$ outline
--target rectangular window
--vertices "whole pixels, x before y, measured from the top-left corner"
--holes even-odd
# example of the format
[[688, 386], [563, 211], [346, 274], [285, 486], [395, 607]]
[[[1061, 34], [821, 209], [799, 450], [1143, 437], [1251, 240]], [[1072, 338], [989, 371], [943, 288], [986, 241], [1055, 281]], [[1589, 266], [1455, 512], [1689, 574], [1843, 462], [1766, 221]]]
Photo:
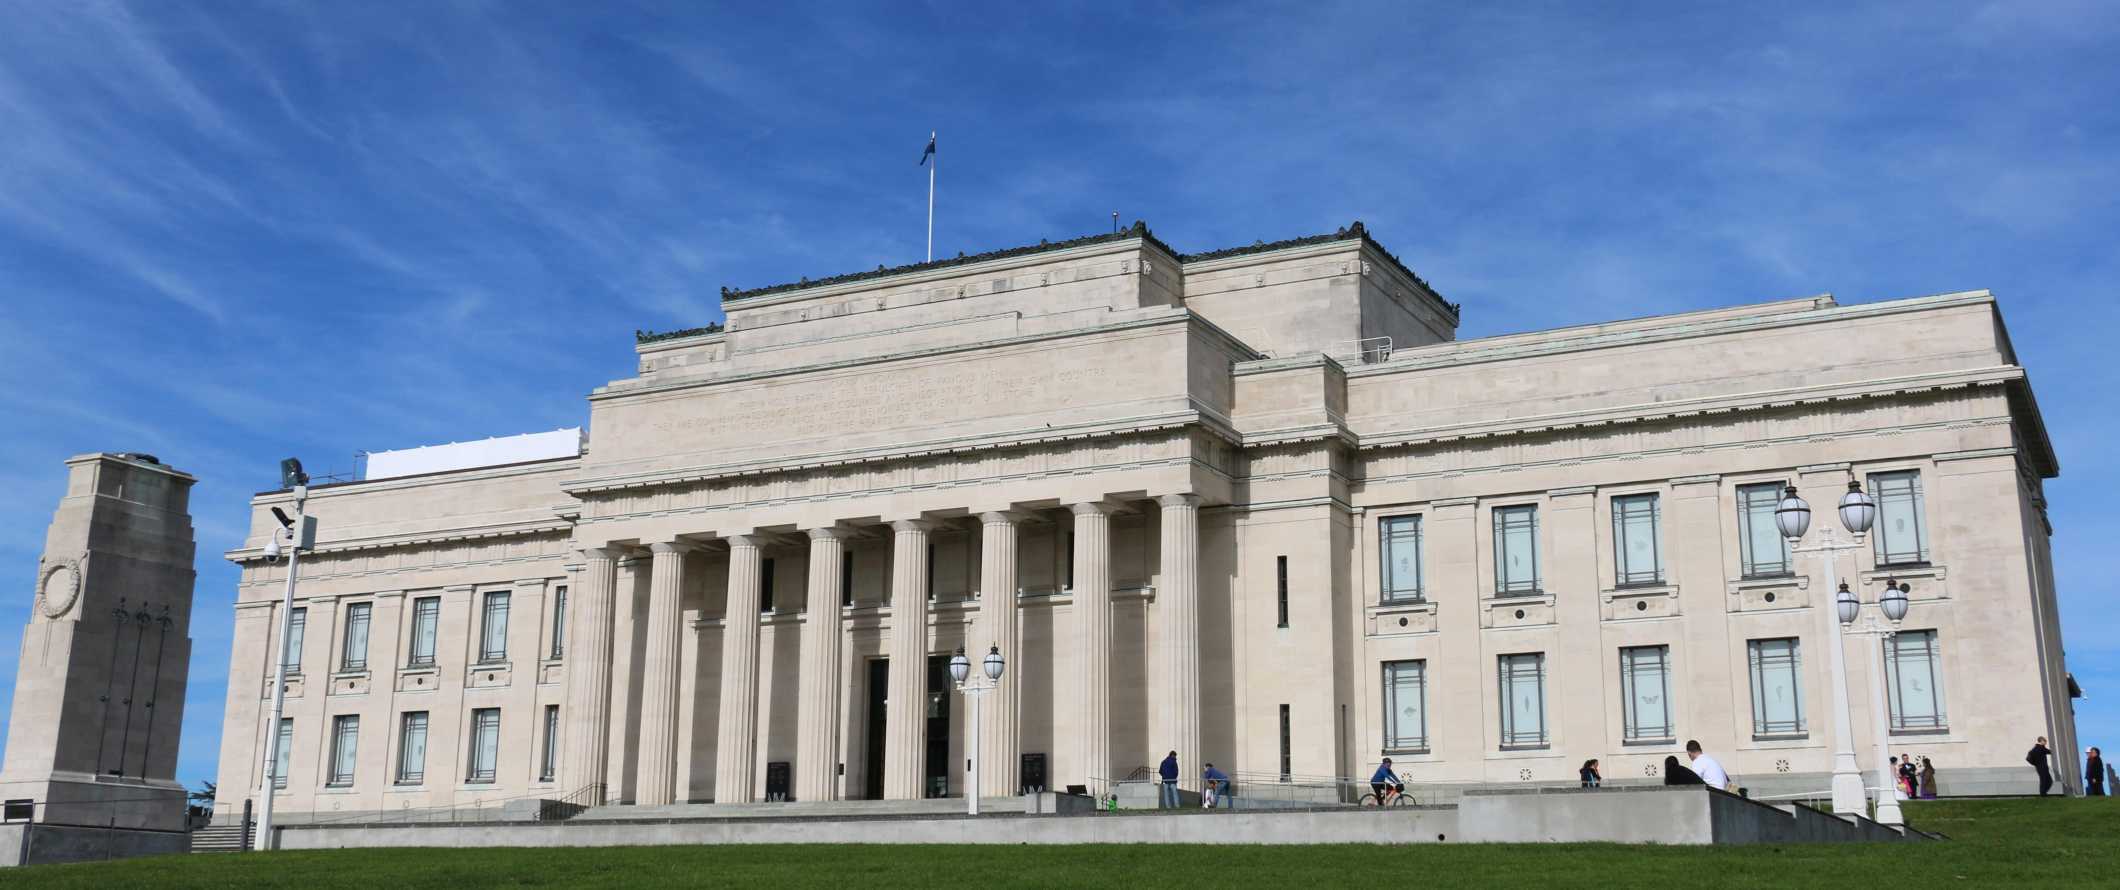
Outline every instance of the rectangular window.
[[1286, 628], [1290, 627], [1289, 604], [1288, 567], [1288, 556], [1277, 556], [1277, 627]]
[[1279, 707], [1279, 723], [1280, 735], [1279, 780], [1283, 782], [1292, 781], [1292, 757], [1291, 716], [1290, 705], [1282, 703]]
[[565, 648], [566, 616], [568, 589], [565, 585], [555, 587], [554, 605], [552, 614], [550, 659], [559, 659], [563, 657]]
[[925, 556], [926, 564], [926, 594], [929, 601], [934, 601], [938, 594], [938, 582], [935, 570], [936, 566], [937, 545], [931, 540], [926, 546]]
[[1537, 540], [1537, 507], [1530, 505], [1497, 508], [1493, 511], [1496, 589], [1498, 595], [1534, 594], [1540, 592]]
[[1869, 490], [1877, 505], [1877, 515], [1873, 530], [1876, 563], [1881, 566], [1890, 565], [1924, 564], [1929, 560], [1920, 475], [1915, 471], [1870, 474]]
[[428, 713], [424, 711], [402, 713], [396, 783], [404, 785], [414, 785], [423, 783], [428, 731]]
[[[306, 630], [306, 608], [295, 608], [290, 611], [287, 629], [287, 638], [283, 652], [283, 666], [287, 675], [292, 676], [301, 674], [301, 666]], [[327, 640], [327, 659], [329, 641]]]
[[1064, 543], [1063, 551], [1065, 555], [1062, 569], [1064, 578], [1064, 590], [1072, 591], [1075, 584], [1074, 566], [1075, 554], [1075, 538], [1072, 531], [1062, 531], [1062, 535]]
[[1919, 732], [1942, 731], [1948, 728], [1944, 705], [1938, 635], [1936, 630], [1900, 631], [1883, 642], [1887, 685], [1890, 695], [1890, 724], [1892, 732]]
[[1416, 516], [1383, 517], [1379, 524], [1379, 548], [1382, 564], [1381, 596], [1384, 602], [1417, 602], [1423, 599], [1421, 550], [1422, 538], [1422, 517]]
[[342, 654], [342, 671], [366, 671], [372, 605], [368, 603], [356, 603], [348, 606], [346, 629]]
[[544, 720], [542, 754], [539, 781], [546, 782], [554, 781], [556, 777], [559, 721], [559, 705], [549, 705], [545, 707]]
[[507, 652], [507, 631], [510, 593], [506, 591], [491, 591], [484, 594], [481, 627], [480, 662], [496, 662], [505, 660]]
[[288, 777], [291, 760], [291, 747], [293, 743], [293, 718], [282, 718], [278, 728], [276, 745], [277, 749], [273, 769], [273, 788], [284, 789], [288, 786]]
[[359, 717], [355, 715], [338, 715], [333, 718], [333, 729], [331, 755], [331, 767], [327, 784], [335, 786], [351, 785], [354, 781], [359, 727]]
[[1428, 747], [1425, 716], [1425, 660], [1383, 662], [1382, 678], [1384, 717], [1383, 749], [1387, 753], [1424, 752]]
[[841, 606], [850, 608], [854, 603], [854, 562], [855, 554], [852, 549], [842, 550], [842, 561], [840, 581], [841, 591]]
[[1737, 487], [1742, 575], [1747, 578], [1784, 576], [1791, 573], [1792, 567], [1788, 543], [1781, 535], [1774, 514], [1782, 495], [1783, 482], [1771, 482]]
[[436, 597], [422, 597], [414, 601], [411, 639], [407, 662], [408, 667], [429, 667], [435, 664], [440, 599]]
[[1751, 691], [1753, 700], [1754, 737], [1803, 735], [1805, 730], [1800, 671], [1800, 645], [1796, 638], [1748, 640]]
[[775, 573], [776, 561], [771, 558], [766, 558], [761, 561], [761, 568], [759, 578], [759, 609], [761, 613], [770, 613], [774, 611], [773, 598], [775, 583]]
[[1544, 748], [1548, 743], [1545, 715], [1544, 674], [1544, 653], [1500, 655], [1498, 662], [1500, 699], [1500, 746], [1505, 749]]
[[1660, 514], [1659, 496], [1653, 493], [1616, 497], [1612, 502], [1616, 580], [1618, 587], [1663, 584], [1664, 576], [1659, 536]]
[[466, 780], [470, 783], [491, 783], [496, 780], [499, 741], [500, 737], [500, 708], [482, 708], [473, 711], [469, 764]]
[[1670, 696], [1669, 646], [1644, 646], [1620, 648], [1621, 699], [1623, 710], [1623, 742], [1666, 742], [1676, 740]]

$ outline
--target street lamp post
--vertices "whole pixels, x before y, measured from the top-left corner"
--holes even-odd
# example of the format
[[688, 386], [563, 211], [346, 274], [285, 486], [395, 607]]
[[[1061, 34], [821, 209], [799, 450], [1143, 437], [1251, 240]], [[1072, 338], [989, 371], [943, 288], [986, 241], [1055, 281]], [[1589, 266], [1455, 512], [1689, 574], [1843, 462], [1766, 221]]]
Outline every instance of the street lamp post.
[[[1836, 595], [1836, 611], [1840, 622], [1851, 635], [1877, 638], [1876, 644], [1869, 646], [1871, 673], [1876, 679], [1873, 685], [1875, 752], [1878, 775], [1878, 795], [1874, 821], [1884, 824], [1898, 825], [1904, 822], [1896, 791], [1896, 777], [1891, 774], [1888, 746], [1888, 689], [1885, 681], [1882, 649], [1896, 634], [1908, 610], [1910, 585], [1887, 578], [1875, 612], [1865, 612], [1859, 599], [1843, 582]], [[1854, 627], [1859, 614], [1863, 617], [1863, 627]]]
[[[1824, 568], [1827, 594], [1837, 589], [1836, 564], [1840, 552], [1859, 549], [1876, 516], [1875, 504], [1856, 481], [1850, 481], [1848, 491], [1839, 502], [1838, 516], [1849, 537], [1843, 538], [1836, 528], [1821, 526], [1817, 542], [1809, 546], [1796, 546], [1810, 526], [1811, 509], [1790, 485], [1775, 512], [1778, 529], [1791, 543], [1791, 553], [1815, 554]], [[1866, 793], [1854, 752], [1847, 675], [1842, 638], [1842, 623], [1836, 619], [1835, 610], [1821, 608], [1833, 681], [1830, 686], [1835, 720], [1833, 772], [1831, 786], [1832, 805], [1836, 813], [1860, 813], [1866, 808]]]
[[273, 848], [272, 823], [276, 790], [280, 740], [279, 726], [283, 718], [287, 664], [286, 658], [297, 577], [298, 553], [315, 544], [315, 522], [305, 513], [308, 490], [308, 477], [297, 460], [290, 458], [282, 462], [282, 482], [293, 491], [295, 514], [290, 518], [276, 506], [272, 511], [282, 527], [275, 529], [264, 550], [266, 559], [276, 559], [284, 549], [288, 562], [276, 650], [270, 716], [267, 726], [265, 755], [258, 824], [258, 848], [265, 851]]
[[967, 682], [970, 675], [970, 662], [961, 646], [949, 663], [949, 670], [958, 692], [966, 696], [973, 708], [969, 736], [969, 778], [967, 788], [967, 814], [975, 816], [979, 814], [980, 781], [980, 738], [982, 730], [981, 699], [996, 688], [1006, 666], [996, 644], [983, 660], [984, 683]]

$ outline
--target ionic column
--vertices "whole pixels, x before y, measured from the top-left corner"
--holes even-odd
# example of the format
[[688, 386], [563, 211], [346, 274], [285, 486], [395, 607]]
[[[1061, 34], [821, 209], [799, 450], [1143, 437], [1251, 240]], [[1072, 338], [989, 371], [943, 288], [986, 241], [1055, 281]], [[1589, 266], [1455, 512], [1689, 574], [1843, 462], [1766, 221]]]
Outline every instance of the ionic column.
[[564, 656], [567, 687], [562, 716], [565, 722], [562, 781], [563, 792], [579, 803], [592, 806], [604, 804], [604, 780], [607, 763], [607, 734], [610, 718], [613, 629], [613, 602], [617, 552], [599, 548], [580, 551], [585, 563], [568, 604], [567, 628], [571, 638]]
[[1156, 592], [1167, 655], [1167, 668], [1171, 734], [1169, 749], [1175, 749], [1180, 755], [1180, 788], [1197, 791], [1204, 755], [1201, 748], [1197, 514], [1199, 498], [1193, 495], [1173, 495], [1156, 498], [1161, 511], [1161, 544], [1160, 589]]
[[726, 613], [724, 619], [720, 705], [716, 765], [715, 803], [747, 803], [756, 801], [755, 773], [757, 694], [757, 666], [760, 641], [760, 605], [761, 555], [758, 541], [750, 536], [728, 536], [730, 550]]
[[642, 691], [638, 772], [634, 797], [636, 805], [660, 805], [674, 802], [677, 752], [678, 687], [682, 639], [679, 603], [682, 589], [684, 555], [693, 548], [688, 543], [671, 542], [650, 544], [652, 563], [644, 658], [642, 664]]
[[891, 636], [889, 655], [884, 787], [886, 799], [922, 799], [926, 745], [926, 712], [928, 580], [927, 551], [930, 523], [919, 520], [893, 522], [893, 566], [891, 596]]
[[1093, 794], [1102, 794], [1114, 779], [1110, 745], [1112, 628], [1110, 540], [1110, 508], [1101, 502], [1070, 505], [1073, 516], [1073, 606], [1081, 631], [1081, 659], [1078, 676], [1083, 687], [1078, 742], [1086, 782]]
[[979, 621], [975, 638], [967, 640], [965, 649], [975, 675], [983, 677], [983, 662], [988, 646], [997, 646], [1016, 669], [1004, 671], [982, 717], [981, 786], [977, 793], [988, 797], [1013, 796], [1018, 792], [1019, 756], [1019, 713], [1017, 689], [1023, 663], [1018, 640], [1018, 514], [1007, 512], [982, 512], [980, 604]]
[[809, 529], [810, 547], [801, 658], [797, 756], [794, 763], [796, 801], [821, 801], [835, 799], [837, 786], [836, 770], [840, 749], [839, 709], [841, 700], [842, 594], [840, 586], [844, 555], [842, 534], [837, 528]]

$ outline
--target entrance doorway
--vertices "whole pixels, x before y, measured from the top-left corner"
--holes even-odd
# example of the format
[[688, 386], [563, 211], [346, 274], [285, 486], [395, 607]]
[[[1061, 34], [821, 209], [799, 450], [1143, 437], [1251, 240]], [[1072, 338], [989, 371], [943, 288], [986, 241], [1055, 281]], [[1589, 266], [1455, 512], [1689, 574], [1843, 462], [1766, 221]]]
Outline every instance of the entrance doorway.
[[[927, 658], [927, 691], [922, 705], [926, 722], [926, 747], [923, 758], [922, 794], [926, 797], [947, 797], [950, 772], [950, 683], [947, 655], [932, 655]], [[864, 780], [864, 798], [874, 800], [884, 799], [887, 727], [887, 703], [890, 663], [886, 657], [868, 661], [866, 699], [867, 709]]]

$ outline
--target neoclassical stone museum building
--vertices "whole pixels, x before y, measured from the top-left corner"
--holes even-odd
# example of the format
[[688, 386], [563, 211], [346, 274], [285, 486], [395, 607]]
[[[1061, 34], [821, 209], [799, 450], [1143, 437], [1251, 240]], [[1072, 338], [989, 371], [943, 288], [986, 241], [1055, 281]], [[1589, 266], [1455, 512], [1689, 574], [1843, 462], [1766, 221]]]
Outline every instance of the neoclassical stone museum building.
[[[1454, 339], [1460, 312], [1361, 229], [1204, 254], [1178, 254], [1139, 224], [1108, 235], [721, 295], [726, 326], [638, 337], [638, 374], [591, 391], [588, 433], [568, 454], [313, 487], [320, 543], [302, 556], [284, 723], [266, 725], [286, 563], [263, 555], [289, 491], [258, 494], [244, 549], [219, 774], [225, 813], [259, 793], [269, 735], [286, 740], [280, 814], [411, 810], [543, 796], [607, 804], [934, 797], [966, 794], [969, 707], [947, 682], [946, 657], [1000, 649], [1008, 668], [984, 704], [981, 794], [1120, 781], [1178, 750], [1190, 777], [1209, 760], [1246, 785], [1366, 775], [1387, 755], [1412, 782], [1573, 783], [1583, 760], [1600, 758], [1607, 779], [1643, 781], [1695, 737], [1754, 792], [1824, 790], [1834, 751], [1833, 604], [1823, 565], [1774, 531], [1774, 505], [1791, 485], [1814, 505], [1816, 538], [1851, 481], [1878, 501], [1876, 528], [1835, 570], [1868, 603], [1891, 581], [1908, 584], [1912, 607], [1897, 637], [1845, 637], [1856, 753], [1872, 769], [1876, 708], [1886, 708], [1891, 751], [1932, 758], [1947, 794], [2032, 790], [2024, 752], [2040, 734], [2053, 740], [2058, 779], [2076, 788], [2071, 688], [2061, 648], [2043, 485], [2059, 468], [1993, 297], [1981, 291], [1851, 305], [1823, 296], [1468, 340]], [[1880, 703], [1871, 647], [1881, 646], [1889, 695]]]

